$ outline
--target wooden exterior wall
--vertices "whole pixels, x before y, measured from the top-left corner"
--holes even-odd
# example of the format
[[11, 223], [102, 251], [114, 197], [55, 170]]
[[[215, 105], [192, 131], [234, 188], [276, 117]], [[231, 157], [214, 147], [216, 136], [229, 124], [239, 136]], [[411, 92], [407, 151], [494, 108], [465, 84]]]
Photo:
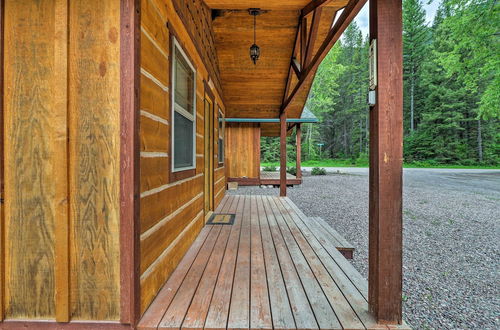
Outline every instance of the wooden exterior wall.
[[[140, 260], [141, 314], [146, 309], [177, 265], [205, 223], [204, 204], [204, 175], [210, 175], [204, 172], [204, 109], [205, 85], [212, 90], [207, 93], [215, 95], [214, 119], [215, 127], [214, 159], [217, 154], [217, 116], [219, 107], [224, 111], [220, 95], [214, 82], [218, 79], [214, 64], [206, 61], [207, 54], [213, 51], [213, 37], [210, 31], [211, 18], [209, 9], [201, 1], [141, 0], [141, 86], [140, 97], [141, 101], [140, 134], [141, 149], [140, 168]], [[194, 173], [180, 179], [170, 173], [171, 155], [170, 151], [171, 139], [170, 74], [171, 69], [170, 56], [172, 39], [175, 36], [197, 71], [196, 92], [196, 168]], [[214, 195], [215, 208], [225, 193], [225, 171], [224, 164], [214, 160]]]
[[84, 320], [120, 320], [120, 251], [119, 246], [120, 176], [120, 1], [72, 0], [43, 0], [4, 0], [4, 69], [3, 130], [5, 146], [4, 155], [4, 206], [1, 274], [3, 291], [0, 295], [2, 319]]
[[260, 175], [260, 125], [257, 123], [228, 123], [226, 130], [226, 146], [227, 174], [228, 178], [235, 179], [239, 179], [243, 178], [249, 181], [256, 180], [257, 182]]

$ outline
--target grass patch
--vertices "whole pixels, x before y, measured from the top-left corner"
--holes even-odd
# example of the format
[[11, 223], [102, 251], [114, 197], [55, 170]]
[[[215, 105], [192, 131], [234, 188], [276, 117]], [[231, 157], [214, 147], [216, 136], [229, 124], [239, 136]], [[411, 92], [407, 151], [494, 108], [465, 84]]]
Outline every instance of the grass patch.
[[[304, 167], [355, 167], [364, 168], [368, 167], [368, 160], [363, 158], [354, 160], [350, 159], [335, 159], [311, 160], [303, 161], [301, 165]], [[500, 169], [500, 165], [472, 165], [450, 164], [441, 164], [431, 161], [422, 161], [418, 162], [404, 163], [403, 168], [432, 168], [455, 169]], [[279, 166], [279, 162], [263, 162], [260, 166]], [[286, 165], [289, 166], [295, 166], [295, 162], [291, 162]]]

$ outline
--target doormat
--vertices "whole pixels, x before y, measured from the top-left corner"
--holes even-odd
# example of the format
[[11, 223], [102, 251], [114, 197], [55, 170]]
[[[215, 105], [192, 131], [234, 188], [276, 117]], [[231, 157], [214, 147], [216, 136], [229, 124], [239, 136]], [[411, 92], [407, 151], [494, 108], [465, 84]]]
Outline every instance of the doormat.
[[207, 224], [216, 225], [233, 225], [235, 220], [235, 214], [227, 214], [215, 213], [213, 214], [212, 214], [207, 223]]

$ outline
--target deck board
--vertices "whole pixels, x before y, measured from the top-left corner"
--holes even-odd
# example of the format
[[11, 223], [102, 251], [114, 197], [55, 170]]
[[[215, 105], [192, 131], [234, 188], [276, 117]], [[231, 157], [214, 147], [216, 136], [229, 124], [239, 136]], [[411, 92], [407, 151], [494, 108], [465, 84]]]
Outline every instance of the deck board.
[[261, 238], [263, 245], [267, 283], [268, 281], [269, 297], [273, 324], [275, 329], [292, 329], [296, 327], [293, 315], [280, 266], [271, 234], [267, 216], [264, 206], [262, 196], [257, 196], [257, 202], [258, 212], [261, 234]]
[[310, 303], [317, 321], [321, 329], [336, 329], [341, 328], [341, 326], [334, 311], [330, 305], [327, 297], [323, 292], [321, 287], [316, 278], [312, 268], [308, 264], [302, 251], [295, 240], [283, 217], [285, 216], [277, 207], [280, 202], [273, 198], [268, 196], [269, 201], [275, 214], [275, 218], [283, 236], [284, 240], [294, 264]]
[[229, 316], [227, 327], [231, 329], [238, 329], [249, 328], [250, 290], [250, 215], [251, 209], [250, 196], [245, 196], [245, 202], [243, 210], [243, 214], [240, 218], [241, 224], [241, 229], [237, 260], [234, 277]]
[[[276, 172], [262, 171], [260, 173], [260, 184], [263, 185], [279, 185], [280, 183], [280, 171]], [[286, 173], [287, 183], [287, 185], [297, 185], [302, 183], [302, 179], [295, 176], [289, 173]]]
[[251, 254], [250, 295], [250, 328], [267, 329], [273, 329], [270, 306], [267, 276], [263, 276], [266, 272], [264, 260], [264, 254], [259, 219], [260, 214], [257, 205], [257, 196], [251, 196], [251, 208], [252, 210], [250, 219], [251, 221], [250, 229], [251, 243]]
[[145, 314], [139, 325], [139, 329], [181, 329], [364, 329], [385, 328], [378, 325], [368, 310], [366, 282], [328, 239], [322, 226], [309, 220], [290, 199], [267, 196], [226, 196], [217, 211], [236, 214], [235, 224], [231, 225], [208, 225], [203, 230]]

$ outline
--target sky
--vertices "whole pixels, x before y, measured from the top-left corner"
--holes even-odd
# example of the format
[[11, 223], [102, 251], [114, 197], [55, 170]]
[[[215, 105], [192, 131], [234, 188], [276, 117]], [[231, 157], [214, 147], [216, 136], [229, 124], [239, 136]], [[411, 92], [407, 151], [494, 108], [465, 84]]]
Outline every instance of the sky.
[[[363, 35], [367, 35], [369, 31], [369, 23], [368, 19], [369, 15], [369, 0], [360, 12], [355, 19], [356, 22], [360, 28], [363, 33]], [[428, 25], [432, 24], [433, 19], [440, 3], [440, 0], [422, 0], [424, 5], [424, 9], [426, 10], [426, 21]]]

